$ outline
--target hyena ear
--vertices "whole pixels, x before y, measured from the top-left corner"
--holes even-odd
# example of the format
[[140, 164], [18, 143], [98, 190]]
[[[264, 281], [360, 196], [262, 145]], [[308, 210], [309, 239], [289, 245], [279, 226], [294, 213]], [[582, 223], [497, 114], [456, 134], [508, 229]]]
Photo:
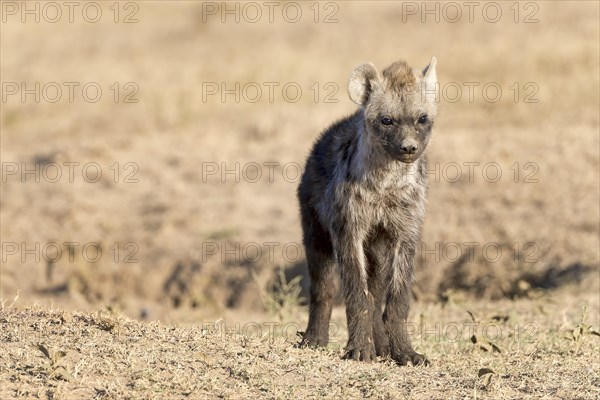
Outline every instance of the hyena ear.
[[372, 81], [378, 80], [378, 73], [375, 67], [372, 63], [366, 63], [357, 67], [352, 73], [349, 80], [348, 89], [348, 93], [351, 100], [357, 104], [362, 106], [365, 105], [369, 98], [372, 88]]
[[435, 97], [435, 95], [437, 88], [437, 83], [436, 66], [437, 60], [433, 56], [428, 66], [424, 68], [423, 73], [423, 82], [425, 86], [424, 89], [427, 97], [431, 96]]

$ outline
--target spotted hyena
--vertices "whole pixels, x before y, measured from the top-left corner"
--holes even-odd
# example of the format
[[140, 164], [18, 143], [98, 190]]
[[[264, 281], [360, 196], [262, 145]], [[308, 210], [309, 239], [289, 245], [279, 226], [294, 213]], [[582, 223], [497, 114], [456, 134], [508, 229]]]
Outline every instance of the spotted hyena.
[[328, 327], [336, 288], [334, 277], [336, 263], [340, 268], [349, 334], [345, 358], [370, 362], [377, 356], [390, 356], [401, 365], [428, 363], [425, 357], [414, 350], [407, 332], [406, 321], [409, 311], [415, 256], [425, 212], [426, 186], [426, 158], [424, 153], [431, 136], [436, 114], [436, 61], [433, 57], [430, 63], [423, 71], [411, 68], [403, 61], [396, 62], [379, 73], [372, 63], [360, 65], [351, 74], [348, 88], [349, 98], [360, 106], [354, 114], [333, 124], [317, 140], [306, 163], [305, 171], [298, 189], [304, 242], [311, 281], [309, 322], [301, 345], [324, 346], [328, 343]]

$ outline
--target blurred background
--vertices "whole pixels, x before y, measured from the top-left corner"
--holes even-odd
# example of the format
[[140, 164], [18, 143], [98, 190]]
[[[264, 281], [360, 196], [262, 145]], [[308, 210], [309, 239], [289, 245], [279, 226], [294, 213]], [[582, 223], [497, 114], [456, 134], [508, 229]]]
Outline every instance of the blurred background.
[[243, 320], [285, 311], [290, 304], [300, 306], [293, 318], [304, 322], [308, 283], [295, 193], [303, 163], [316, 136], [331, 123], [356, 110], [346, 93], [348, 74], [360, 63], [371, 61], [381, 70], [399, 58], [420, 69], [435, 55], [440, 86], [439, 116], [429, 150], [429, 202], [414, 292], [418, 304], [515, 299], [545, 295], [563, 303], [584, 296], [597, 324], [599, 277], [599, 3], [583, 1], [464, 3], [363, 1], [341, 2], [210, 2], [170, 1], [46, 3], [2, 1], [0, 72], [2, 84], [1, 136], [2, 188], [0, 204], [2, 253], [1, 299], [10, 303], [18, 295], [16, 305], [47, 304], [66, 309], [119, 309], [134, 318], [186, 323], [221, 317]]

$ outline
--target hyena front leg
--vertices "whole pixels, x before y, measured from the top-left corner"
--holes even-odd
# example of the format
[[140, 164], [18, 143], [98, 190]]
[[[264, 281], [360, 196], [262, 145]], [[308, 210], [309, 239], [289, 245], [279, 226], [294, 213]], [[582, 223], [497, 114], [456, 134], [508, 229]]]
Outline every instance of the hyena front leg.
[[363, 237], [357, 237], [355, 231], [353, 236], [343, 231], [338, 232], [333, 242], [341, 272], [341, 277], [346, 307], [346, 313], [349, 336], [346, 352], [344, 358], [369, 362], [373, 361], [376, 357], [373, 335], [373, 325], [374, 299], [369, 291], [367, 278], [366, 261], [363, 246]]
[[384, 326], [382, 316], [383, 312], [382, 307], [384, 298], [386, 291], [386, 281], [387, 275], [385, 269], [387, 266], [385, 262], [385, 255], [375, 243], [366, 253], [368, 266], [367, 270], [369, 275], [368, 282], [369, 290], [373, 297], [374, 304], [373, 315], [373, 322], [372, 326], [376, 355], [384, 357], [390, 355], [389, 339]]
[[405, 243], [396, 248], [393, 253], [392, 265], [390, 265], [390, 284], [383, 318], [385, 327], [389, 337], [391, 355], [394, 360], [401, 365], [407, 365], [409, 361], [414, 365], [424, 364], [429, 366], [429, 362], [424, 355], [418, 353], [413, 349], [406, 325], [410, 306], [412, 278], [414, 267], [414, 247]]

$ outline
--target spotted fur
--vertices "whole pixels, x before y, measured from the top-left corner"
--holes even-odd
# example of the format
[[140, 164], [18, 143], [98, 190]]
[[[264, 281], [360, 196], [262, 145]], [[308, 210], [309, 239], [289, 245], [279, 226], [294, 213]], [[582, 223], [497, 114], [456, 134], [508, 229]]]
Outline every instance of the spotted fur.
[[437, 82], [434, 57], [423, 72], [410, 68], [403, 60], [392, 64], [380, 74], [372, 64], [364, 64], [356, 68], [351, 75], [348, 87], [349, 97], [360, 106], [355, 113], [333, 124], [318, 138], [306, 163], [305, 171], [298, 189], [304, 240], [311, 282], [309, 322], [301, 345], [325, 346], [328, 342], [328, 328], [336, 288], [334, 277], [336, 264], [340, 269], [349, 334], [345, 357], [370, 362], [377, 356], [390, 356], [400, 364], [428, 362], [424, 356], [414, 352], [406, 328], [414, 266], [414, 258], [425, 212], [426, 190], [426, 157], [424, 152], [430, 139], [436, 115], [435, 92]]

